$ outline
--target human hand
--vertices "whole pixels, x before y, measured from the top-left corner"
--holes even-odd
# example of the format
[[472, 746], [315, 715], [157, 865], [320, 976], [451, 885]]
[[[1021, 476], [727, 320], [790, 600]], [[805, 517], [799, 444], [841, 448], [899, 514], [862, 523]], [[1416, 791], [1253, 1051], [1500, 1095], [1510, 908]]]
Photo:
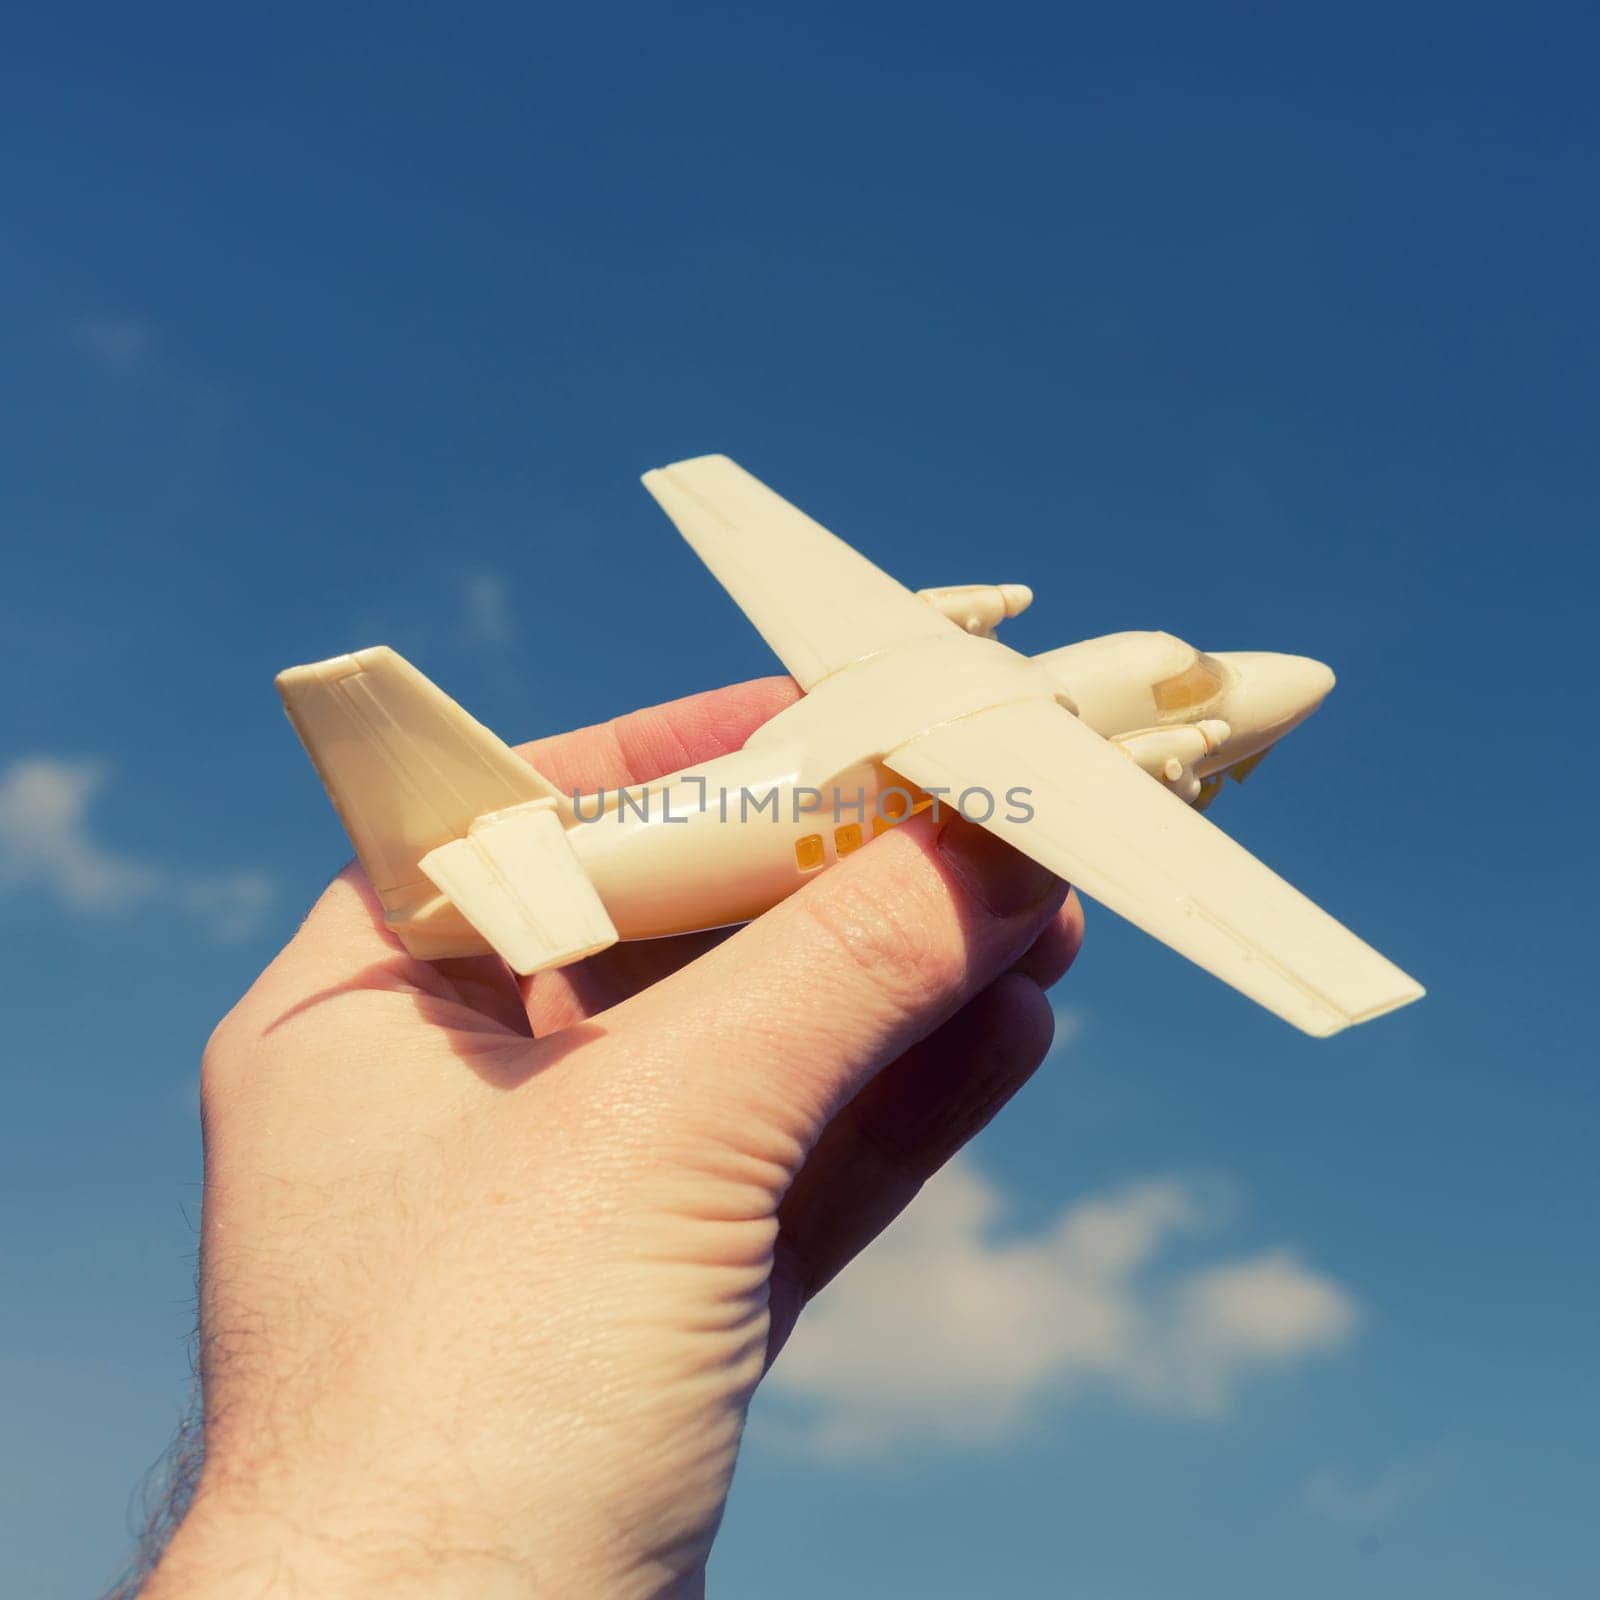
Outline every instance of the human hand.
[[[959, 818], [922, 815], [886, 833], [740, 932], [627, 945], [519, 984], [495, 959], [423, 964], [398, 947], [361, 872], [347, 868], [210, 1041], [201, 1084], [207, 1162], [200, 1295], [206, 1461], [192, 1507], [145, 1593], [154, 1600], [193, 1595], [647, 1596], [700, 1594], [751, 1394], [803, 1308], [1025, 1080], [1049, 1047], [1052, 1015], [1042, 993], [1075, 957], [1083, 926], [1076, 900], [1044, 870]], [[568, 790], [638, 783], [734, 749], [797, 693], [788, 679], [768, 679], [660, 707], [526, 749], [539, 768]]]

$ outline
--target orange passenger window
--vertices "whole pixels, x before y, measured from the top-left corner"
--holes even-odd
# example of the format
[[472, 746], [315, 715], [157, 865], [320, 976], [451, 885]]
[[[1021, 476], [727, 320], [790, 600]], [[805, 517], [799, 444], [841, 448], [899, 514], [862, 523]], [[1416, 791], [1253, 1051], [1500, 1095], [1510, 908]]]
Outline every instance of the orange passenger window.
[[[872, 825], [873, 836], [878, 837], [891, 828], [930, 808], [934, 803], [932, 797], [918, 789], [886, 794], [883, 803], [883, 813], [874, 817]], [[911, 804], [907, 805], [907, 793], [911, 796]]]
[[860, 848], [863, 841], [862, 828], [858, 822], [836, 827], [834, 835], [836, 854], [842, 857]]
[[795, 850], [797, 866], [802, 871], [812, 871], [823, 866], [825, 859], [823, 840], [821, 834], [810, 834], [800, 838], [796, 843]]

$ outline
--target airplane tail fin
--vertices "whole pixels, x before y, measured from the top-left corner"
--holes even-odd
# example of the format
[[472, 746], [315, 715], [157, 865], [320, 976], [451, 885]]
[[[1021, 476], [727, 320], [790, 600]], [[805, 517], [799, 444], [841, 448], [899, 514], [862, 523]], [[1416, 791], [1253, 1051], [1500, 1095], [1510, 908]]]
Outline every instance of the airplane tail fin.
[[[616, 934], [564, 836], [571, 808], [566, 796], [397, 653], [383, 645], [286, 670], [275, 680], [287, 711], [385, 908], [387, 924], [415, 956], [432, 960], [498, 949], [519, 972], [562, 963], [614, 941]], [[518, 871], [509, 879], [492, 858], [505, 853], [509, 818], [484, 832], [470, 871], [460, 857], [478, 819], [512, 808], [539, 813], [516, 828]], [[442, 852], [450, 887], [433, 875], [435, 852]], [[542, 914], [531, 922], [531, 907], [542, 904]], [[503, 947], [514, 932], [515, 951]]]

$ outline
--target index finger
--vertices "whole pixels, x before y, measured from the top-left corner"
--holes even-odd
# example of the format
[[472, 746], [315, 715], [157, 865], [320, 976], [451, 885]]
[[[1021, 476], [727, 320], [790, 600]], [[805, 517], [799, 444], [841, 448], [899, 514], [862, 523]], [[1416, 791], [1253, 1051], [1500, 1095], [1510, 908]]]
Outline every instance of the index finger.
[[739, 749], [757, 728], [799, 698], [800, 690], [790, 677], [773, 676], [696, 694], [622, 715], [606, 722], [518, 746], [516, 751], [561, 789], [584, 792], [643, 783]]

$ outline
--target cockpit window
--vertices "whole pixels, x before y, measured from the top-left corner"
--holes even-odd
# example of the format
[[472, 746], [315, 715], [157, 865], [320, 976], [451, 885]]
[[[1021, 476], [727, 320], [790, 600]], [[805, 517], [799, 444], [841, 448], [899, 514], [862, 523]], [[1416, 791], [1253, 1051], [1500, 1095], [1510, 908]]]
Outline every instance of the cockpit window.
[[1192, 664], [1183, 671], [1152, 685], [1157, 712], [1164, 715], [1187, 712], [1216, 697], [1225, 686], [1225, 676], [1220, 664], [1201, 652]]

